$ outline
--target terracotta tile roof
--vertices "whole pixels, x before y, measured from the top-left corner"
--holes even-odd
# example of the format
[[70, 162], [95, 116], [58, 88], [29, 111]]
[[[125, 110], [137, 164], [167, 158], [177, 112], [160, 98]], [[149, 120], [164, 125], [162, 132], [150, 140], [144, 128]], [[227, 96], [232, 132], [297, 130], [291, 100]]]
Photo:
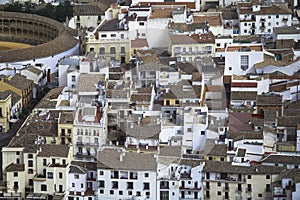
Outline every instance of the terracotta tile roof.
[[263, 174], [280, 174], [284, 169], [283, 167], [267, 166], [261, 165], [241, 166], [233, 165], [229, 162], [213, 161], [206, 161], [203, 170], [205, 172], [213, 172], [220, 173], [239, 174], [248, 174], [253, 175], [258, 174], [256, 175]]
[[207, 33], [209, 34], [200, 34], [182, 35], [173, 35], [171, 36], [171, 40], [172, 44], [188, 44], [205, 43], [214, 43], [215, 41], [215, 36], [211, 33]]
[[210, 26], [220, 26], [222, 25], [221, 18], [220, 14], [212, 14], [208, 15], [194, 15], [193, 18], [195, 23], [206, 23], [206, 21], [209, 25]]
[[173, 9], [171, 8], [167, 8], [161, 7], [163, 8], [152, 8], [152, 11], [149, 17], [149, 19], [165, 18], [172, 18], [172, 13]]
[[147, 41], [147, 39], [134, 39], [136, 40], [131, 40], [131, 48], [140, 48], [149, 47], [149, 45]]
[[241, 45], [235, 46], [233, 45], [227, 46], [226, 50], [227, 52], [244, 51], [263, 51], [263, 48], [261, 44], [259, 45], [253, 45], [249, 44], [251, 45]]
[[249, 123], [249, 120], [250, 122], [252, 118], [252, 114], [250, 113], [235, 112], [231, 112], [230, 114], [229, 112], [229, 129], [233, 132], [253, 132], [254, 129], [253, 128]]

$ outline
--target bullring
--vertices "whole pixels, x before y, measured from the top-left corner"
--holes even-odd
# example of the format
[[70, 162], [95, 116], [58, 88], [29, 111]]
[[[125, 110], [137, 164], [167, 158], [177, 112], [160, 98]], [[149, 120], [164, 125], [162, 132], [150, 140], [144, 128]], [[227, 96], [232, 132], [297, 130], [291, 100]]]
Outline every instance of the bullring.
[[34, 62], [38, 59], [46, 59], [49, 63], [49, 58], [53, 58], [53, 62], [56, 56], [64, 56], [64, 52], [69, 55], [78, 52], [78, 40], [74, 38], [76, 36], [74, 31], [63, 24], [51, 19], [33, 14], [18, 13], [12, 12], [0, 12], [0, 41], [5, 41], [23, 43], [33, 45], [32, 47], [21, 49], [17, 49], [5, 51], [0, 51], [0, 63], [6, 63], [27, 61], [32, 61]]

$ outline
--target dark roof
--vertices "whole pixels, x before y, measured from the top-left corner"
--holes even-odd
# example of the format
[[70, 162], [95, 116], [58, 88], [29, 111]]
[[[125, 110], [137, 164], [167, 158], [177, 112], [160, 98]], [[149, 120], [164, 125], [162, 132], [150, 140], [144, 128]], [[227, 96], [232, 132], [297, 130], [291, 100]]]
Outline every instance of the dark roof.
[[269, 94], [259, 95], [257, 97], [257, 105], [260, 106], [281, 106], [282, 104], [282, 97], [281, 95], [271, 94], [273, 93]]
[[5, 171], [8, 172], [20, 171], [24, 171], [25, 169], [25, 165], [23, 164], [16, 164], [12, 163], [6, 167]]
[[291, 164], [300, 165], [300, 156], [294, 155], [285, 155], [275, 154], [272, 154], [268, 155], [260, 161], [262, 162], [260, 163], [274, 163]]
[[0, 92], [0, 100], [4, 100], [8, 98], [10, 94], [8, 91], [3, 91], [5, 92]]
[[231, 100], [256, 100], [257, 96], [257, 92], [253, 92], [247, 91], [243, 92], [237, 91], [232, 91], [231, 94]]
[[222, 13], [221, 16], [222, 14], [222, 19], [225, 20], [234, 20], [238, 19], [238, 15], [236, 10], [234, 11], [226, 11], [222, 12]]
[[39, 109], [39, 108], [43, 109], [52, 108], [52, 109], [56, 108], [57, 100], [55, 100], [61, 93], [64, 88], [65, 87], [60, 87], [52, 89], [43, 97], [43, 98], [35, 107], [35, 109]]
[[159, 138], [159, 134], [161, 131], [161, 126], [159, 125], [148, 124], [143, 126], [136, 125], [132, 128], [128, 128], [126, 129], [126, 133], [127, 137], [133, 137], [137, 139], [154, 139], [158, 140]]
[[215, 144], [213, 148], [211, 150], [207, 155], [220, 156], [226, 156], [227, 154], [227, 145], [225, 144]]
[[97, 163], [95, 162], [78, 161], [72, 161], [70, 164], [70, 169], [69, 173], [85, 174], [86, 173], [89, 171], [96, 171], [97, 169]]
[[11, 79], [6, 81], [8, 84], [12, 86], [21, 90], [23, 90], [28, 89], [32, 84], [33, 86], [33, 81], [26, 78], [26, 76], [21, 75], [17, 73], [17, 74], [14, 75]]
[[64, 124], [73, 124], [74, 119], [75, 115], [74, 117], [74, 112], [70, 111], [63, 111], [63, 113], [62, 111], [60, 115], [59, 122], [57, 123]]
[[250, 132], [240, 133], [234, 132], [230, 132], [229, 137], [230, 138], [235, 139], [233, 140], [237, 141], [245, 139], [252, 140], [250, 139], [257, 140], [262, 140], [263, 138], [263, 132], [261, 131], [257, 131], [259, 132]]
[[130, 170], [151, 171], [156, 171], [157, 165], [156, 160], [153, 153], [146, 154], [130, 152], [127, 152], [122, 155], [121, 156], [122, 152], [118, 152], [113, 150], [104, 150], [99, 152], [98, 153], [97, 157], [98, 163], [97, 168], [100, 169], [106, 168], [110, 169], [119, 170]]
[[285, 169], [282, 167], [269, 166], [259, 165], [243, 166], [233, 165], [229, 162], [213, 161], [209, 161], [209, 160], [205, 162], [205, 165], [203, 169], [204, 172], [212, 172], [221, 173], [240, 174], [279, 174]]
[[69, 146], [65, 145], [60, 145], [48, 144], [44, 144], [40, 146], [41, 148], [41, 152], [40, 150], [37, 156], [42, 157], [62, 157], [67, 158], [69, 153]]
[[300, 116], [280, 116], [276, 119], [278, 120], [277, 122], [277, 126], [282, 127], [297, 127], [298, 124], [300, 124]]
[[92, 4], [76, 4], [76, 6], [75, 4], [73, 8], [74, 10], [74, 15], [78, 16], [91, 15], [103, 15], [105, 14], [105, 10], [103, 10], [96, 5]]
[[113, 20], [108, 20], [104, 21], [102, 25], [99, 27], [98, 27], [97, 31], [125, 31], [124, 29], [120, 29], [119, 30], [118, 25], [120, 21], [121, 20], [115, 19], [111, 19]]

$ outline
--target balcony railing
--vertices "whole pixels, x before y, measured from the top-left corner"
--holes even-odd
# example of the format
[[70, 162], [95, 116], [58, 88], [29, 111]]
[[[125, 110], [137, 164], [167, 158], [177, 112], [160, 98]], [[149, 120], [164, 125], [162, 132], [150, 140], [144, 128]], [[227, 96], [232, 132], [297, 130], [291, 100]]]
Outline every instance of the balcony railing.
[[223, 187], [223, 191], [227, 192], [228, 190], [229, 192], [229, 188], [230, 187], [227, 186]]
[[248, 192], [252, 192], [252, 188], [245, 188], [245, 191]]

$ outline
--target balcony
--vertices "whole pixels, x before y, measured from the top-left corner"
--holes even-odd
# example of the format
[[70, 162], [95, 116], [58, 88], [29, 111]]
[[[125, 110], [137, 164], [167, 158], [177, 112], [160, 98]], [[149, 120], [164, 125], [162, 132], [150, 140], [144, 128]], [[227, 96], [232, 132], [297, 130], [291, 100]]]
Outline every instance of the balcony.
[[252, 192], [252, 188], [245, 188], [245, 192], [248, 193], [248, 192]]
[[223, 191], [226, 192], [230, 191], [229, 190], [229, 188], [230, 187], [227, 186], [223, 187]]
[[202, 189], [201, 187], [197, 188], [199, 187], [189, 187], [191, 188], [184, 186], [186, 187], [180, 186], [179, 189], [182, 190], [193, 191], [197, 191]]
[[46, 175], [39, 174], [37, 175], [32, 179], [35, 181], [46, 181]]
[[242, 192], [242, 188], [236, 188], [236, 193], [241, 193]]
[[14, 185], [13, 188], [14, 191], [18, 191], [19, 187], [18, 185]]

